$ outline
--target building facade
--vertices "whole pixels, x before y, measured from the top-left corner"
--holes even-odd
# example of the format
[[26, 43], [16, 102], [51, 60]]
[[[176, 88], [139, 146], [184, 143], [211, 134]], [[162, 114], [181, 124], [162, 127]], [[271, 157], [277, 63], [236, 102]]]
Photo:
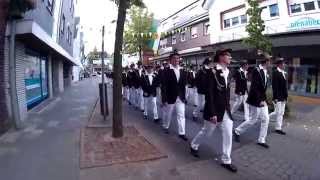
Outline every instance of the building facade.
[[[320, 53], [316, 50], [320, 49], [320, 0], [260, 0], [260, 6], [263, 10], [261, 15], [265, 23], [266, 28], [264, 33], [269, 37], [273, 45], [272, 52], [275, 57], [279, 55], [285, 58], [288, 63], [287, 69], [288, 73], [289, 90], [295, 94], [307, 96], [320, 96]], [[210, 24], [210, 46], [204, 47], [209, 51], [214, 51], [221, 47], [231, 48], [234, 49], [233, 57], [237, 60], [242, 59], [246, 59], [255, 64], [255, 57], [248, 53], [250, 49], [242, 43], [243, 38], [248, 36], [245, 28], [249, 20], [246, 14], [246, 10], [248, 9], [248, 5], [245, 0], [226, 1], [220, 0], [204, 0], [202, 4], [204, 8], [209, 10]]]
[[[70, 85], [72, 77], [71, 68], [72, 66], [77, 64], [72, 55], [72, 43], [67, 44], [56, 40], [54, 31], [59, 28], [55, 27], [57, 20], [55, 14], [59, 5], [56, 4], [57, 1], [49, 0], [37, 0], [36, 8], [25, 13], [24, 18], [17, 21], [16, 29], [15, 50], [16, 74], [16, 79], [18, 102], [18, 109], [21, 122], [26, 119], [29, 110], [36, 106], [44, 100], [55, 96], [62, 92], [66, 86]], [[10, 44], [9, 39], [11, 35], [10, 32], [10, 23], [8, 23], [6, 29], [4, 51], [4, 61], [5, 71], [0, 75], [4, 77], [5, 87], [4, 86], [7, 112], [11, 113], [9, 88], [10, 88], [8, 72], [9, 60], [9, 52]], [[73, 25], [73, 19], [67, 19], [69, 24]], [[64, 0], [62, 4], [70, 1]]]
[[159, 41], [158, 46], [158, 57], [152, 58], [155, 62], [167, 59], [170, 53], [176, 50], [182, 56], [183, 60], [186, 64], [201, 64], [205, 57], [209, 55], [201, 47], [210, 44], [209, 27], [209, 15], [208, 11], [202, 8], [202, 1], [197, 1], [180, 10], [174, 14], [165, 19], [161, 21], [158, 30], [158, 34], [162, 34]]

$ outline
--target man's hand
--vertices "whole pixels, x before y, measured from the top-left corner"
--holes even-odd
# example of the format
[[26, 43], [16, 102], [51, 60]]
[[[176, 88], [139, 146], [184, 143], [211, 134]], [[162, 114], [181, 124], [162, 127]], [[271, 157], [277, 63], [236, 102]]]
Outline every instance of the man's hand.
[[214, 123], [212, 124], [217, 124], [217, 116], [214, 116], [210, 118], [210, 122]]
[[260, 104], [261, 107], [263, 107], [267, 105], [268, 104], [264, 101], [263, 100]]

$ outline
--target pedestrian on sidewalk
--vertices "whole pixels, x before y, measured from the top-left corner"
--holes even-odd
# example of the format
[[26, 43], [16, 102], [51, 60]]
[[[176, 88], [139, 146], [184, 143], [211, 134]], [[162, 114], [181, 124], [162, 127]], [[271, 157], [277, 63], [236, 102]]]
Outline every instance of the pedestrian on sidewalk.
[[247, 101], [249, 105], [249, 110], [250, 114], [249, 116], [249, 120], [242, 123], [234, 130], [234, 134], [236, 142], [240, 142], [240, 135], [246, 131], [250, 127], [252, 127], [260, 118], [261, 122], [260, 132], [257, 144], [265, 148], [269, 148], [269, 146], [266, 142], [267, 132], [268, 131], [269, 119], [268, 106], [266, 101], [267, 99], [266, 93], [267, 89], [268, 79], [267, 68], [270, 64], [271, 56], [267, 56], [260, 60], [260, 65], [253, 69], [250, 89]]
[[240, 66], [239, 70], [236, 71], [234, 75], [235, 83], [235, 91], [236, 99], [231, 110], [231, 113], [234, 114], [239, 108], [242, 103], [244, 107], [244, 117], [245, 121], [249, 120], [249, 105], [246, 103], [248, 95], [247, 80], [247, 76], [248, 64], [246, 60], [244, 60], [240, 62]]
[[223, 153], [221, 159], [223, 167], [232, 172], [237, 172], [236, 166], [232, 164], [231, 160], [232, 140], [232, 133], [233, 123], [231, 114], [230, 109], [230, 72], [227, 66], [231, 63], [231, 49], [221, 49], [216, 52], [214, 60], [218, 64], [212, 70], [212, 71], [205, 76], [208, 84], [207, 91], [205, 97], [205, 103], [204, 114], [203, 116], [205, 120], [202, 128], [199, 133], [195, 136], [191, 143], [191, 154], [196, 157], [199, 157], [198, 152], [199, 147], [202, 142], [204, 137], [208, 137], [212, 135], [213, 131], [219, 126], [220, 126], [222, 133], [222, 149]]
[[147, 119], [148, 117], [148, 107], [152, 107], [151, 108], [153, 112], [154, 122], [156, 122], [156, 124], [159, 120], [157, 108], [157, 83], [156, 76], [153, 71], [153, 67], [150, 65], [145, 67], [147, 71], [145, 75], [143, 75], [142, 80], [142, 85], [144, 101], [144, 118]]
[[206, 82], [206, 77], [208, 72], [211, 71], [209, 67], [210, 60], [208, 59], [210, 58], [206, 58], [203, 63], [202, 65], [203, 65], [201, 69], [197, 72], [196, 77], [196, 81], [195, 79], [197, 90], [197, 96], [196, 107], [193, 112], [193, 119], [194, 121], [198, 121], [198, 118], [200, 114], [200, 112], [203, 112], [205, 101], [205, 97], [206, 89], [208, 82]]
[[124, 69], [122, 73], [122, 87], [123, 99], [128, 102], [129, 102], [129, 94], [130, 96], [129, 90], [130, 92], [128, 81], [128, 67], [126, 67], [128, 66], [124, 67]]
[[161, 67], [158, 72], [158, 76], [157, 80], [159, 81], [159, 88], [161, 99], [160, 107], [161, 117], [164, 121], [166, 113], [166, 100], [165, 85], [165, 75], [167, 71], [170, 67], [167, 61], [164, 61]]
[[287, 82], [286, 73], [284, 70], [285, 66], [285, 62], [284, 59], [279, 57], [276, 61], [276, 68], [273, 72], [272, 77], [272, 81], [273, 99], [275, 107], [274, 113], [273, 111], [269, 116], [271, 120], [271, 118], [275, 118], [276, 120], [275, 132], [282, 135], [283, 135], [287, 134], [282, 130], [283, 118], [285, 112], [285, 108], [288, 96], [288, 87]]
[[165, 97], [164, 101], [166, 108], [166, 112], [163, 124], [164, 132], [168, 134], [169, 133], [169, 129], [171, 122], [174, 108], [176, 109], [179, 135], [179, 137], [185, 141], [189, 140], [186, 138], [185, 125], [185, 117], [186, 89], [187, 77], [186, 72], [179, 66], [180, 56], [175, 50], [169, 57], [170, 61], [170, 68], [165, 71], [163, 84], [165, 92], [164, 91]]

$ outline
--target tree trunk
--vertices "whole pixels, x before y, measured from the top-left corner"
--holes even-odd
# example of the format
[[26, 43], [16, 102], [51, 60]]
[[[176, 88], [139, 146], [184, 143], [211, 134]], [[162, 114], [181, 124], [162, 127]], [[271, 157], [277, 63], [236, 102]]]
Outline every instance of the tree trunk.
[[0, 134], [8, 129], [10, 125], [9, 119], [9, 115], [6, 103], [5, 88], [5, 80], [3, 75], [4, 73], [4, 52], [5, 38], [5, 34], [7, 22], [9, 2], [9, 0], [4, 0], [6, 1], [1, 0], [0, 3], [0, 75], [1, 73], [0, 80], [0, 115], [1, 113], [0, 120]]
[[122, 79], [121, 75], [122, 71], [122, 52], [123, 36], [125, 20], [126, 18], [127, 0], [119, 0], [118, 15], [116, 33], [116, 37], [114, 49], [114, 59], [113, 72], [114, 70], [113, 77], [113, 130], [112, 134], [114, 138], [118, 138], [123, 136], [122, 110], [122, 95], [121, 91], [122, 85]]
[[143, 59], [142, 61], [142, 48], [140, 44], [139, 47], [139, 60], [142, 64]]

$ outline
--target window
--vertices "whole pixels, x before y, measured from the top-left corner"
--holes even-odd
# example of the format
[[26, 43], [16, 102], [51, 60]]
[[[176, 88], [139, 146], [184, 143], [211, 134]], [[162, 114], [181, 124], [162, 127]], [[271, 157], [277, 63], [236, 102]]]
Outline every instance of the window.
[[51, 14], [53, 12], [54, 2], [54, 0], [48, 0], [47, 8], [50, 12]]
[[315, 6], [314, 1], [310, 1], [312, 2], [308, 2], [304, 3], [305, 12], [306, 11], [315, 10]]
[[269, 8], [270, 13], [270, 17], [274, 17], [279, 16], [279, 11], [278, 4], [272, 4], [274, 5], [270, 5]]
[[230, 19], [225, 19], [224, 22], [224, 28], [227, 28], [231, 26], [230, 21]]
[[205, 23], [204, 26], [204, 35], [209, 35], [210, 32], [209, 31], [210, 24], [209, 23]]
[[232, 26], [235, 26], [239, 24], [239, 17], [236, 17], [232, 18]]
[[245, 14], [246, 15], [242, 15], [240, 16], [241, 22], [241, 24], [243, 24], [247, 23], [247, 15]]
[[191, 30], [191, 38], [197, 38], [198, 36], [197, 27], [192, 27]]
[[318, 0], [318, 7], [320, 10], [320, 0]]
[[172, 38], [172, 44], [176, 44], [176, 35], [173, 35]]
[[70, 27], [68, 25], [66, 37], [67, 42], [71, 41], [70, 40]]
[[298, 13], [302, 11], [301, 6], [301, 4], [292, 4], [294, 5], [290, 5], [291, 11], [291, 13]]
[[65, 24], [65, 17], [63, 14], [62, 16], [60, 28], [61, 33], [64, 34]]
[[163, 49], [165, 49], [167, 44], [167, 39], [165, 38], [166, 39], [162, 39], [160, 42], [160, 47]]
[[182, 31], [180, 35], [181, 37], [181, 42], [184, 42], [186, 39], [185, 33], [186, 35], [185, 31]]

